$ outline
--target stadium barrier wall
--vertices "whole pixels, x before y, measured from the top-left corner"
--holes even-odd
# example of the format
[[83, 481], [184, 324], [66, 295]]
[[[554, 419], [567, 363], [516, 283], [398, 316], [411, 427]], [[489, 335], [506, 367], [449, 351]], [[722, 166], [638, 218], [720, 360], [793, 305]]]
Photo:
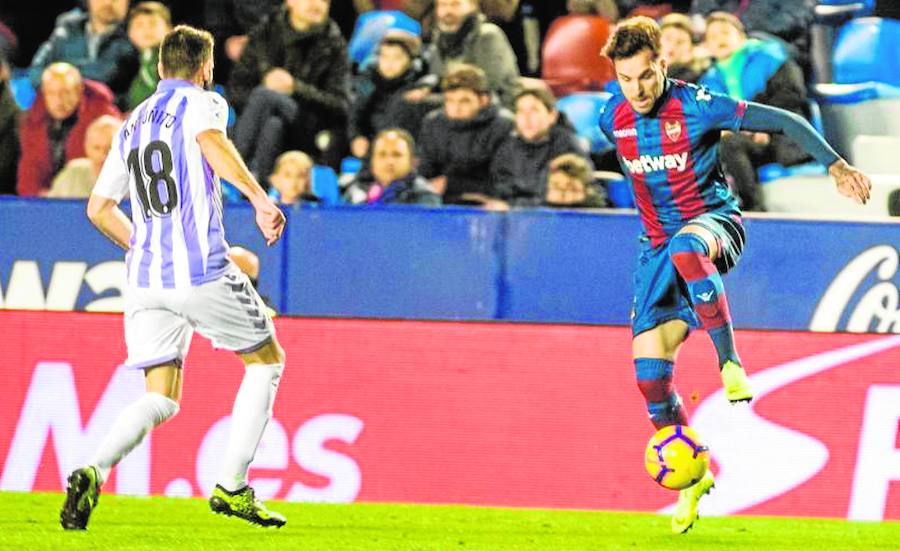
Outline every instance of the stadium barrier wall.
[[[632, 374], [627, 327], [572, 325], [276, 318], [276, 324], [289, 358], [274, 412], [251, 472], [251, 482], [262, 499], [338, 502], [406, 502], [644, 511], [666, 511], [677, 494], [658, 487], [643, 470], [643, 448], [652, 431]], [[724, 399], [715, 367], [715, 354], [707, 338], [689, 338], [680, 358], [676, 382], [692, 415], [692, 423], [711, 447], [718, 488], [703, 502], [703, 515], [744, 514], [835, 517], [865, 520], [900, 519], [900, 335], [741, 331], [736, 335], [758, 394], [752, 405], [733, 407]], [[86, 462], [122, 407], [142, 393], [141, 373], [118, 367], [125, 354], [120, 316], [115, 314], [10, 311], [0, 314], [0, 334], [5, 335], [4, 378], [7, 399], [0, 401], [0, 490], [62, 491], [68, 471]], [[181, 413], [157, 429], [116, 470], [103, 492], [142, 495], [199, 496], [210, 493], [226, 440], [231, 403], [243, 373], [237, 359], [197, 338], [187, 361]]]
[[[245, 246], [261, 255], [260, 292], [269, 296], [284, 314], [303, 316], [549, 322], [627, 325], [631, 302], [631, 280], [637, 248], [638, 220], [634, 214], [536, 210], [496, 213], [460, 208], [431, 210], [418, 208], [300, 207], [289, 209], [286, 238], [267, 249], [255, 228], [252, 210], [246, 205], [229, 205], [225, 213], [228, 242]], [[837, 222], [764, 218], [746, 219], [748, 245], [742, 261], [725, 280], [737, 328], [891, 333], [900, 332], [899, 222]], [[122, 253], [88, 224], [81, 201], [0, 200], [0, 308], [17, 309], [119, 311], [125, 272]]]

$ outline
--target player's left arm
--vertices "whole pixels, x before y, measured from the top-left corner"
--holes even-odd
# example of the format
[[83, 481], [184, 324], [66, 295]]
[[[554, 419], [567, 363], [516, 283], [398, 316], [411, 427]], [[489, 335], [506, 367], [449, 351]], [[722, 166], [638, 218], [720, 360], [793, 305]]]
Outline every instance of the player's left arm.
[[130, 246], [130, 240], [133, 230], [132, 223], [120, 208], [115, 200], [96, 194], [92, 194], [89, 199], [87, 209], [87, 214], [92, 224], [117, 245], [127, 251]]
[[743, 130], [785, 134], [821, 163], [828, 167], [828, 171], [836, 183], [838, 191], [843, 195], [852, 198], [860, 204], [865, 204], [869, 199], [872, 186], [870, 179], [863, 173], [845, 161], [833, 149], [815, 130], [806, 120], [794, 113], [781, 109], [748, 101], [745, 113], [739, 126]]

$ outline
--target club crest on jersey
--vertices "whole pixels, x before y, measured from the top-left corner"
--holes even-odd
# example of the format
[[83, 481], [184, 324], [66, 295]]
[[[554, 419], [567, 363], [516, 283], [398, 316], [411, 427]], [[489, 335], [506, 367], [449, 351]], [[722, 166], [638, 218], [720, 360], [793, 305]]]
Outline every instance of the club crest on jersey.
[[681, 137], [682, 131], [682, 126], [680, 121], [664, 121], [664, 127], [666, 135], [671, 141], [677, 141]]

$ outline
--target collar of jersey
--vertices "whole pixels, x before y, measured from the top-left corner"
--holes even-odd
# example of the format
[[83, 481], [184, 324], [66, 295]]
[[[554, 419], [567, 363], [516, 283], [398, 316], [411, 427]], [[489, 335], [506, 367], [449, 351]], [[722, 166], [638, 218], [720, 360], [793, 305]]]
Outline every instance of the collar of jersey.
[[157, 91], [164, 91], [176, 88], [187, 87], [196, 87], [196, 85], [189, 81], [181, 79], [163, 79], [158, 82]]

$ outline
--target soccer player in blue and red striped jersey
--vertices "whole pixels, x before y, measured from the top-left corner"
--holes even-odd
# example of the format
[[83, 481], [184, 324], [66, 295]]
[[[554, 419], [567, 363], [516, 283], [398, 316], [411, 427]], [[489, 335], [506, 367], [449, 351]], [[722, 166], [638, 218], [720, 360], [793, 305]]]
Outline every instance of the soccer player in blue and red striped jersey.
[[[601, 115], [600, 128], [615, 145], [620, 163], [631, 184], [643, 228], [635, 281], [634, 309], [632, 317], [633, 353], [638, 385], [646, 401], [651, 421], [658, 428], [673, 424], [687, 424], [687, 414], [672, 382], [674, 358], [692, 327], [702, 326], [709, 333], [716, 350], [726, 398], [733, 403], [752, 400], [750, 385], [735, 347], [732, 324], [721, 276], [736, 264], [744, 247], [745, 235], [737, 201], [728, 187], [716, 160], [722, 131], [784, 132], [827, 167], [840, 193], [865, 204], [872, 190], [869, 178], [840, 158], [807, 122], [793, 113], [751, 102], [738, 101], [694, 85], [666, 78], [666, 63], [660, 54], [660, 28], [651, 18], [635, 17], [620, 23], [603, 51], [613, 62], [621, 91], [612, 97]], [[698, 502], [715, 484], [711, 473], [680, 494], [671, 526], [675, 533], [685, 533], [696, 520]]]

